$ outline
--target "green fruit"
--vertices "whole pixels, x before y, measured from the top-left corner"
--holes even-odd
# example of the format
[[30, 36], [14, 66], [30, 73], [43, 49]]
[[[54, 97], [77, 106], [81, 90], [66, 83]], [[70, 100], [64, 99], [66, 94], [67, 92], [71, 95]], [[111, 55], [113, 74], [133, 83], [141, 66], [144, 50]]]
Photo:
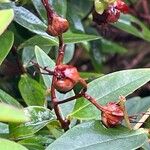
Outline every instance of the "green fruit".
[[95, 5], [95, 9], [97, 13], [102, 14], [103, 13], [106, 8], [107, 10], [108, 5], [104, 0], [98, 1], [100, 0], [95, 0], [95, 4], [93, 5]]

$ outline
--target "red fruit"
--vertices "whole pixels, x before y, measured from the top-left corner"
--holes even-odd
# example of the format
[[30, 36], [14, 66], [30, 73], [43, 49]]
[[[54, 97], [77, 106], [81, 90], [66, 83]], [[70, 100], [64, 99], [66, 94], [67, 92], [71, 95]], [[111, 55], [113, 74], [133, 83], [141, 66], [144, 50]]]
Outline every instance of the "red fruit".
[[114, 4], [115, 8], [119, 10], [123, 13], [128, 13], [129, 12], [129, 8], [127, 4], [121, 0], [117, 0]]
[[55, 83], [54, 81], [54, 85], [55, 89], [63, 93], [65, 93], [73, 89], [74, 86], [79, 82], [80, 78], [80, 76], [76, 68], [77, 67], [75, 67], [68, 65], [58, 65], [57, 67], [56, 65], [55, 71], [54, 71], [56, 75], [56, 78], [57, 76]]
[[120, 16], [120, 10], [117, 9], [112, 6], [113, 7], [109, 7], [108, 11], [107, 9], [107, 15], [108, 13], [107, 19], [106, 19], [108, 23], [112, 23], [117, 22]]
[[67, 20], [59, 16], [54, 13], [53, 15], [51, 24], [48, 25], [48, 27], [47, 31], [50, 35], [54, 36], [58, 36], [67, 31], [69, 27], [69, 24]]
[[113, 102], [108, 103], [106, 106], [103, 106], [102, 115], [102, 120], [103, 124], [107, 127], [112, 127], [117, 125], [120, 124], [124, 117], [124, 114], [122, 109], [121, 106], [120, 107], [117, 103]]

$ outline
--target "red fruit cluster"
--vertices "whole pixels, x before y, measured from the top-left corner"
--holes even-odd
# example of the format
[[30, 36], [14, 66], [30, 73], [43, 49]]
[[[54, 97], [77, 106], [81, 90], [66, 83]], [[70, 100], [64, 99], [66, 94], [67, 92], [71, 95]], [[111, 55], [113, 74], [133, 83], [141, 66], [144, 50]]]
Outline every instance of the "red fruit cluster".
[[59, 91], [60, 92], [65, 93], [73, 89], [74, 86], [79, 82], [80, 78], [80, 76], [76, 68], [77, 67], [74, 67], [70, 65], [61, 64], [61, 65], [56, 66], [55, 70], [54, 71], [56, 78], [56, 82], [55, 80], [54, 85], [55, 89]]
[[124, 114], [122, 109], [120, 105], [119, 104], [114, 102], [111, 102], [109, 103], [105, 106], [103, 106], [102, 115], [102, 120], [103, 124], [107, 127], [112, 127], [117, 125], [121, 123], [121, 122], [124, 118]]
[[93, 14], [93, 21], [100, 25], [104, 24], [117, 22], [120, 16], [120, 13], [128, 13], [129, 9], [128, 5], [124, 2], [121, 0], [116, 0], [114, 3], [109, 5], [105, 11], [101, 14], [97, 13], [94, 9]]

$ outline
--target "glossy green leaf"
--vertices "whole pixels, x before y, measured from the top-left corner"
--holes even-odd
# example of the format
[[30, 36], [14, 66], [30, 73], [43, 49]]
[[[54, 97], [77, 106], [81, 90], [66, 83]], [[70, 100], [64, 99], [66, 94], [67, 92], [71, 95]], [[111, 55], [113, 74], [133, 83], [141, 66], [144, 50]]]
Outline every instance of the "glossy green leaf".
[[26, 9], [22, 7], [18, 7], [14, 6], [15, 16], [14, 20], [19, 24], [32, 32], [34, 32], [34, 33], [48, 37], [49, 39], [55, 43], [56, 41], [54, 37], [50, 36], [46, 33], [46, 30], [47, 26], [36, 16]]
[[[35, 46], [35, 53], [37, 61], [40, 66], [44, 68], [45, 67], [49, 68], [51, 71], [54, 69], [55, 64], [53, 60], [49, 58], [49, 57], [42, 49], [37, 46]], [[51, 85], [52, 77], [47, 75], [42, 74], [43, 79], [46, 86], [48, 89]], [[44, 74], [44, 72], [41, 68], [41, 72], [43, 72]]]
[[0, 149], [3, 150], [13, 150], [11, 149], [16, 150], [28, 150], [28, 149], [21, 145], [15, 142], [9, 140], [3, 139], [0, 138]]
[[53, 7], [56, 12], [61, 16], [65, 18], [66, 18], [67, 8], [67, 0], [60, 0], [62, 1], [58, 0], [54, 0], [56, 1], [50, 0]]
[[88, 14], [91, 9], [93, 6], [93, 1], [89, 0], [86, 0], [86, 2], [83, 0], [79, 0], [77, 1], [73, 0], [69, 0], [68, 2], [67, 0], [68, 6], [68, 10], [67, 14], [71, 13], [68, 11], [70, 10], [75, 13], [81, 18], [84, 18], [86, 14]]
[[[58, 40], [56, 38], [52, 39], [46, 36], [41, 36], [37, 35], [33, 37], [23, 43], [19, 46], [19, 50], [20, 49], [26, 46], [36, 46], [34, 45], [41, 46], [54, 46], [54, 45], [58, 46]], [[67, 43], [78, 43], [86, 41], [89, 41], [94, 40], [102, 38], [101, 37], [94, 35], [83, 34], [71, 33], [66, 33], [62, 35], [64, 36], [64, 41], [67, 45]]]
[[44, 135], [40, 134], [40, 133], [39, 131], [39, 135], [37, 135], [30, 137], [27, 138], [19, 141], [18, 143], [26, 147], [30, 150], [45, 150], [44, 145], [46, 145], [51, 143], [55, 140], [53, 139], [52, 138], [49, 132], [45, 133], [44, 131]]
[[17, 23], [26, 28], [32, 32], [37, 33], [35, 34], [46, 35], [47, 37], [47, 33], [45, 32], [47, 27], [41, 20], [29, 11], [26, 9], [22, 7], [18, 7], [14, 6], [15, 17], [14, 19]]
[[116, 27], [126, 32], [134, 35], [147, 41], [150, 41], [150, 30], [139, 20], [133, 16], [132, 15], [122, 14], [120, 18], [117, 23], [113, 24]]
[[0, 37], [0, 46], [1, 44], [0, 51], [0, 66], [8, 54], [12, 47], [14, 40], [14, 34], [11, 32], [4, 32]]
[[150, 96], [142, 98], [138, 97], [135, 97], [127, 100], [126, 105], [126, 107], [128, 111], [129, 115], [139, 114], [140, 116], [140, 113], [146, 112], [150, 107]]
[[37, 132], [44, 127], [50, 122], [55, 119], [55, 117], [53, 113], [48, 109], [43, 107], [37, 106], [30, 106], [25, 109], [26, 115], [30, 117], [31, 120], [23, 124], [11, 124], [10, 129], [10, 137], [13, 138], [18, 139], [22, 139], [27, 137], [32, 136]]
[[41, 0], [32, 0], [32, 2], [35, 8], [42, 20], [46, 23], [47, 23], [47, 16], [45, 8], [43, 5]]
[[[73, 32], [84, 32], [84, 29], [81, 18], [80, 17], [76, 12], [76, 9], [75, 11], [74, 7], [72, 7], [68, 6], [68, 8], [67, 12], [68, 10], [67, 17], [69, 21], [70, 27], [69, 29]], [[72, 5], [74, 6], [74, 4]]]
[[143, 144], [142, 149], [147, 150], [149, 150], [150, 149], [150, 145], [148, 141], [148, 140]]
[[25, 122], [29, 120], [30, 119], [26, 116], [24, 111], [22, 110], [24, 109], [19, 109], [9, 105], [2, 103], [0, 103], [0, 111], [1, 109], [0, 114], [0, 121], [7, 122]]
[[15, 99], [8, 94], [4, 91], [0, 89], [0, 101], [7, 104], [11, 105], [18, 108], [22, 108], [21, 104]]
[[4, 123], [0, 122], [0, 137], [1, 135], [2, 134], [9, 134], [9, 125]]
[[[127, 100], [126, 105], [127, 111], [129, 115], [130, 116], [134, 116], [135, 114], [135, 118], [133, 120], [134, 124], [133, 122], [132, 124], [134, 127], [135, 123], [139, 121], [143, 115], [143, 113], [147, 111], [150, 107], [150, 96], [142, 98], [138, 97], [134, 97]], [[143, 122], [144, 127], [147, 126], [149, 126], [149, 121], [147, 120], [144, 124]]]
[[80, 72], [80, 76], [86, 80], [86, 82], [90, 82], [102, 76], [103, 76], [103, 74], [90, 72]]
[[147, 140], [147, 136], [146, 135], [142, 129], [136, 131], [127, 129], [128, 128], [123, 127], [113, 128], [106, 129], [99, 120], [95, 122], [90, 122], [81, 124], [71, 129], [59, 138], [46, 148], [46, 150], [59, 150], [61, 146], [61, 150], [67, 150], [65, 149], [72, 150], [105, 150], [103, 149], [112, 150], [119, 150], [117, 149], [126, 150], [136, 149], [139, 148]]
[[25, 139], [21, 141], [19, 141], [19, 145], [20, 144], [24, 146], [30, 150], [44, 150], [44, 146], [41, 144], [37, 143], [36, 139], [35, 141], [30, 139], [28, 140], [29, 139]]
[[1, 0], [0, 3], [5, 3], [3, 2], [7, 3], [5, 2], [10, 2], [10, 0]]
[[34, 36], [23, 43], [17, 48], [20, 49], [24, 47], [29, 47], [30, 46], [34, 47], [35, 45], [40, 46], [53, 46], [58, 45], [58, 40], [56, 38], [52, 40], [52, 39], [45, 36], [41, 36], [38, 35]]
[[22, 96], [27, 105], [32, 106], [30, 105], [37, 106], [44, 106], [45, 100], [45, 89], [35, 80], [26, 75], [22, 75], [20, 80], [19, 83], [19, 89]]
[[67, 43], [79, 43], [85, 41], [90, 41], [98, 39], [102, 38], [101, 37], [94, 35], [83, 34], [75, 33], [67, 32], [63, 34], [64, 42]]
[[64, 62], [63, 60], [64, 63], [69, 63], [72, 59], [74, 55], [75, 49], [75, 45], [73, 44], [67, 44], [65, 50]]
[[0, 26], [0, 35], [6, 30], [9, 24], [10, 24], [14, 17], [14, 13], [13, 9], [9, 9], [5, 10], [0, 10], [0, 19], [1, 17]]
[[[101, 77], [93, 81], [88, 84], [88, 89], [87, 93], [96, 99], [98, 103], [105, 104], [111, 101], [118, 101], [118, 97], [121, 95], [126, 96], [132, 93], [137, 89], [146, 83], [150, 80], [150, 69], [134, 69], [132, 70], [126, 70], [112, 73]], [[82, 98], [79, 100], [77, 100], [74, 110], [69, 116], [74, 118], [83, 119], [99, 119], [100, 117], [100, 111], [99, 111], [88, 101]]]
[[[31, 62], [32, 61], [30, 60], [35, 61], [35, 51], [34, 53], [35, 45], [34, 47], [30, 46], [28, 47], [24, 47], [22, 54], [22, 61], [23, 65], [25, 68], [29, 67], [33, 65]], [[49, 46], [40, 46], [47, 55], [50, 51], [51, 49], [51, 47]]]

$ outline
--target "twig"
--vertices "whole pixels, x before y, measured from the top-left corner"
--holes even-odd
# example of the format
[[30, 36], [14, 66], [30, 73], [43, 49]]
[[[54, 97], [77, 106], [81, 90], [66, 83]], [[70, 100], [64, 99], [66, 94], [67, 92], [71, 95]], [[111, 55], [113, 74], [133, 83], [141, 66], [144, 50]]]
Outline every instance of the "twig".
[[150, 108], [149, 108], [146, 113], [144, 116], [143, 114], [143, 116], [139, 121], [133, 128], [135, 130], [139, 129], [148, 118], [150, 116], [146, 114], [149, 113], [150, 113]]
[[120, 105], [123, 111], [124, 115], [124, 119], [126, 124], [129, 129], [132, 129], [129, 118], [128, 114], [126, 110], [125, 105], [126, 100], [125, 97], [121, 96], [119, 98], [120, 102], [119, 100], [119, 105]]
[[65, 51], [65, 47], [62, 35], [60, 35], [59, 37], [58, 35], [59, 41], [59, 47], [57, 59], [56, 61], [56, 65], [58, 65], [62, 63], [63, 61]]

